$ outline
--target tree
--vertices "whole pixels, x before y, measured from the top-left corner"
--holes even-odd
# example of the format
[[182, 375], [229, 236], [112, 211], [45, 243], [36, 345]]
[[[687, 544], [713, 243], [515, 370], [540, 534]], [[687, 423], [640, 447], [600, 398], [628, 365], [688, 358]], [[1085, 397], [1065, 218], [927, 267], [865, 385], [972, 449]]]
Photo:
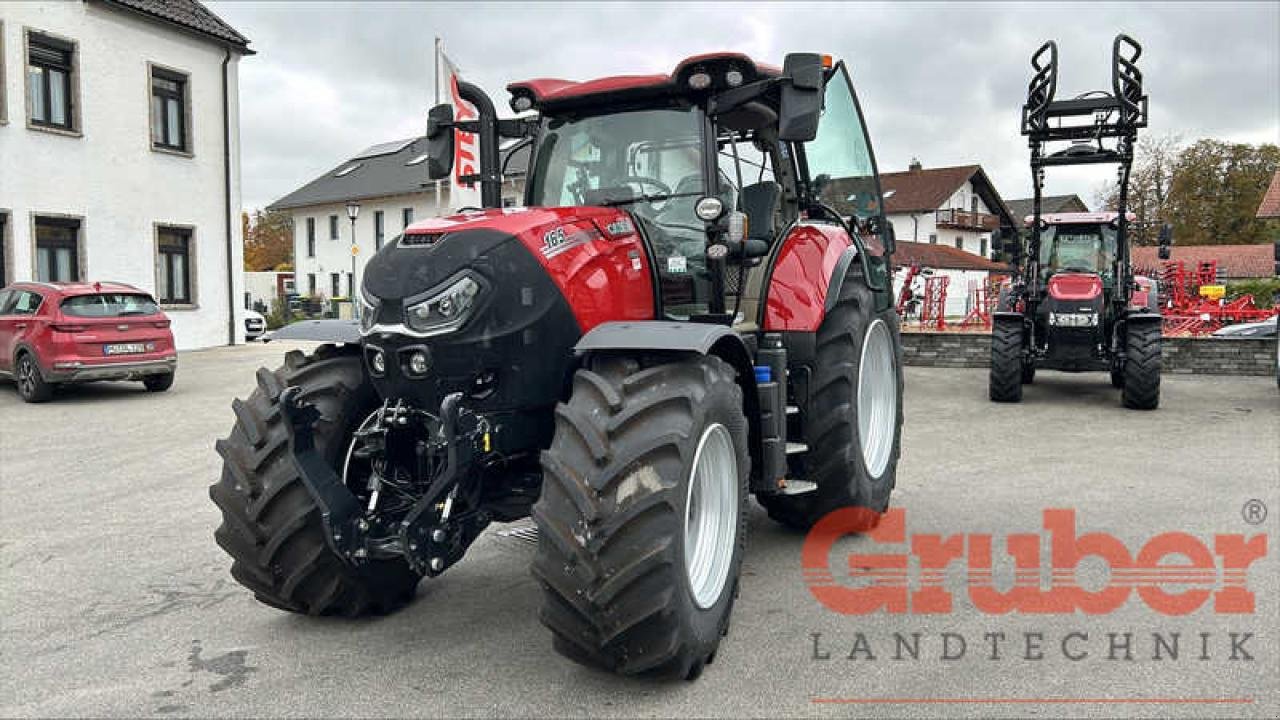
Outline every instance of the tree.
[[[1173, 134], [1154, 138], [1144, 138], [1138, 141], [1130, 182], [1128, 209], [1138, 216], [1129, 236], [1135, 245], [1156, 245], [1159, 228], [1165, 221], [1173, 225], [1176, 245], [1253, 244], [1272, 242], [1272, 233], [1265, 222], [1255, 218], [1255, 212], [1272, 176], [1280, 165], [1280, 147], [1271, 144], [1253, 145], [1202, 139], [1185, 148], [1180, 148], [1180, 139]], [[1102, 206], [1112, 210], [1118, 208], [1118, 186], [1110, 182], [1099, 191], [1098, 198]]]
[[259, 210], [254, 212], [251, 219], [248, 213], [242, 213], [242, 224], [244, 228], [244, 266], [247, 271], [265, 271], [290, 269], [293, 255], [293, 226], [291, 216], [284, 212]]
[[[1146, 136], [1139, 139], [1135, 151], [1135, 157], [1130, 176], [1129, 192], [1127, 208], [1138, 217], [1130, 227], [1129, 238], [1134, 245], [1153, 245], [1157, 244], [1159, 227], [1168, 220], [1170, 190], [1173, 180], [1174, 170], [1180, 154], [1181, 138], [1173, 133], [1156, 137]], [[1108, 182], [1099, 192], [1099, 205], [1113, 211], [1119, 207], [1118, 182]]]
[[1169, 193], [1169, 213], [1177, 243], [1187, 245], [1218, 244], [1256, 244], [1272, 242], [1272, 234], [1265, 221], [1256, 218], [1255, 213], [1272, 177], [1280, 166], [1280, 147], [1273, 144], [1252, 145], [1203, 139], [1188, 147], [1179, 155]]

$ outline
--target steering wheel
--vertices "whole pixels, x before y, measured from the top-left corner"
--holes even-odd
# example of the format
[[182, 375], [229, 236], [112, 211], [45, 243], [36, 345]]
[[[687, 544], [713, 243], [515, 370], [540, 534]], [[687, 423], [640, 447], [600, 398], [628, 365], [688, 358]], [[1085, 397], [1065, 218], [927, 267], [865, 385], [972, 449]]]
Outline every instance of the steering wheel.
[[[645, 185], [652, 186], [660, 191], [655, 194], [664, 195], [668, 195], [672, 194], [672, 189], [666, 184], [656, 178], [634, 175], [627, 175], [618, 179], [619, 183], [634, 184], [640, 188], [640, 195], [644, 195], [651, 194], [644, 191]], [[650, 206], [656, 211], [660, 211], [666, 205], [667, 199], [649, 202]]]

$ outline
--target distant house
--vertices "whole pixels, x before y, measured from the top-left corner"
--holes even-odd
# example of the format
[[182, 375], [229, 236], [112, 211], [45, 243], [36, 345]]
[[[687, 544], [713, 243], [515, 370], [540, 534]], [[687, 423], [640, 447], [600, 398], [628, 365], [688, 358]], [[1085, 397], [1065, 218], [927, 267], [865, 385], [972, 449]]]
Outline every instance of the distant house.
[[[1274, 246], [1269, 244], [1212, 245], [1180, 246], [1175, 244], [1171, 249], [1171, 261], [1182, 261], [1187, 269], [1193, 269], [1203, 262], [1216, 260], [1219, 278], [1224, 281], [1274, 277], [1275, 271]], [[1132, 247], [1132, 261], [1136, 267], [1157, 271], [1164, 264], [1158, 258], [1158, 247]]]
[[909, 267], [914, 264], [931, 269], [934, 276], [949, 276], [945, 315], [952, 317], [964, 315], [971, 309], [972, 289], [986, 285], [992, 274], [1008, 274], [1010, 270], [1008, 266], [951, 246], [925, 243], [904, 242], [898, 244], [898, 249], [893, 258], [897, 270], [894, 277], [895, 295], [901, 288]]
[[[1068, 195], [1042, 196], [1042, 213], [1090, 212], [1088, 206], [1075, 194]], [[1034, 198], [1023, 198], [1005, 201], [1007, 206], [1020, 228], [1025, 217], [1033, 214], [1034, 204]]]
[[993, 247], [992, 233], [1001, 227], [1016, 228], [1018, 223], [981, 167], [977, 165], [924, 169], [918, 160], [913, 160], [906, 172], [882, 173], [880, 177], [886, 213], [893, 226], [900, 245], [913, 242], [948, 246], [985, 258], [992, 258], [998, 249]]
[[[294, 262], [296, 292], [304, 296], [327, 297], [349, 297], [357, 285], [352, 274], [352, 225], [345, 208], [350, 201], [360, 205], [354, 229], [357, 247], [356, 269], [358, 273], [374, 252], [416, 220], [447, 214], [459, 209], [452, 200], [448, 181], [428, 181], [426, 166], [427, 141], [424, 136], [374, 145], [342, 162], [309, 183], [272, 203], [267, 209], [290, 212], [295, 233]], [[521, 204], [528, 151], [522, 150], [509, 157], [502, 153], [504, 165], [503, 202], [510, 205]]]

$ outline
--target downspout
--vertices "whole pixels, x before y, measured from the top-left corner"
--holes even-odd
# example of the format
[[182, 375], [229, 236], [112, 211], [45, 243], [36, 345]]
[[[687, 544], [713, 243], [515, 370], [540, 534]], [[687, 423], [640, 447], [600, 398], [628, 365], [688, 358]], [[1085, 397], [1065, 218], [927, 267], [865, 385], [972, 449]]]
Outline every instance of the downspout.
[[222, 91], [224, 130], [223, 136], [224, 144], [224, 191], [225, 243], [227, 266], [227, 301], [228, 317], [227, 321], [228, 337], [228, 345], [234, 345], [236, 337], [235, 310], [233, 233], [232, 216], [232, 175], [231, 164], [228, 66], [232, 55], [231, 49], [227, 47], [222, 65]]

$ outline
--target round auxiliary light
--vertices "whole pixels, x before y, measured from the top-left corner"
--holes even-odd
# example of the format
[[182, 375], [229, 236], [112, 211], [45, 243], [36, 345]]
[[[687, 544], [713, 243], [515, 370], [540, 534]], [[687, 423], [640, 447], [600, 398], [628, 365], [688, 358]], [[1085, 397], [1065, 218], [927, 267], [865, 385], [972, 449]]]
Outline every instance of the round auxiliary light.
[[532, 108], [533, 102], [532, 98], [527, 95], [520, 95], [515, 97], [511, 101], [511, 107], [516, 112], [523, 112]]
[[419, 351], [414, 353], [410, 356], [409, 365], [410, 371], [417, 375], [424, 375], [427, 371], [429, 367], [429, 363], [426, 353]]
[[370, 359], [371, 366], [374, 371], [379, 374], [384, 374], [386, 370], [386, 363], [384, 353], [381, 351], [375, 351], [372, 355]]
[[707, 72], [699, 71], [690, 75], [688, 79], [688, 83], [691, 89], [696, 90], [704, 90], [711, 86], [711, 76]]
[[731, 87], [739, 87], [743, 82], [744, 78], [742, 72], [736, 70], [730, 70], [726, 72], [725, 79], [726, 83]]
[[698, 200], [695, 206], [695, 213], [697, 217], [704, 221], [712, 221], [718, 219], [724, 211], [724, 204], [719, 198], [712, 196], [707, 196]]

